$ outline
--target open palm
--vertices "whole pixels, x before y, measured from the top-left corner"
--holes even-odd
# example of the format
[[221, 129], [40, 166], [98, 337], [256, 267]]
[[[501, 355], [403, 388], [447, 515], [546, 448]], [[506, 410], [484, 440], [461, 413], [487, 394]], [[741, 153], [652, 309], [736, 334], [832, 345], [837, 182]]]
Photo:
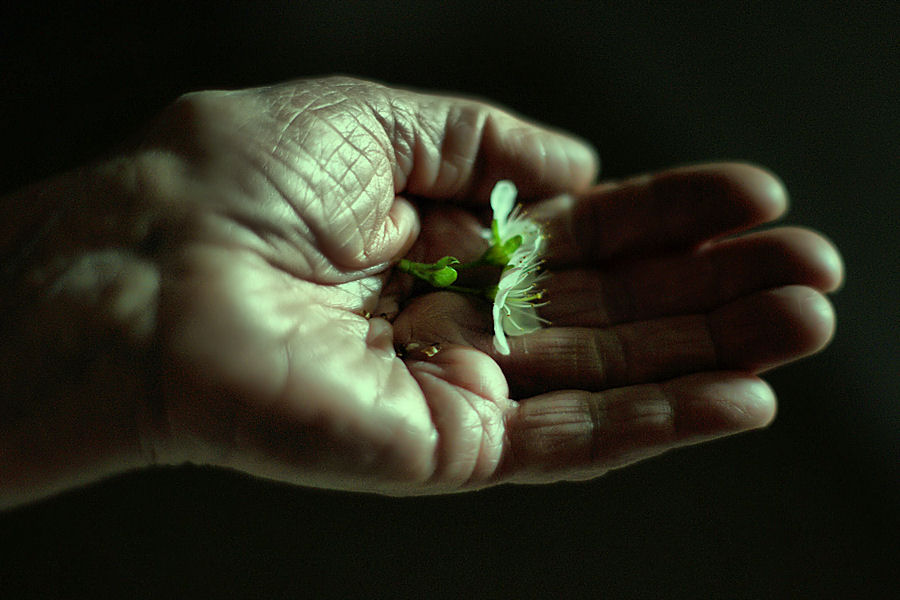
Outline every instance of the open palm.
[[[591, 187], [597, 164], [591, 150], [566, 136], [536, 127], [480, 102], [419, 94], [337, 77], [238, 92], [211, 92], [187, 96], [169, 108], [138, 148], [167, 183], [154, 188], [155, 228], [151, 238], [161, 274], [156, 336], [162, 359], [161, 394], [150, 399], [148, 439], [159, 461], [215, 464], [298, 484], [389, 493], [437, 493], [513, 481], [530, 482], [589, 477], [670, 448], [766, 424], [775, 412], [773, 392], [754, 374], [810, 353], [825, 345], [834, 325], [831, 307], [821, 293], [839, 285], [840, 259], [828, 243], [812, 232], [788, 228], [730, 236], [776, 217], [785, 209], [784, 191], [770, 175], [745, 165], [710, 165]], [[404, 255], [431, 261], [447, 253], [471, 259], [483, 249], [479, 233], [490, 188], [501, 178], [515, 181], [531, 215], [550, 228], [549, 303], [541, 311], [553, 325], [513, 341], [509, 357], [493, 353], [490, 313], [480, 301], [448, 292], [412, 296], [410, 282], [392, 271], [392, 262]], [[441, 348], [434, 356], [395, 353], [413, 342]]]

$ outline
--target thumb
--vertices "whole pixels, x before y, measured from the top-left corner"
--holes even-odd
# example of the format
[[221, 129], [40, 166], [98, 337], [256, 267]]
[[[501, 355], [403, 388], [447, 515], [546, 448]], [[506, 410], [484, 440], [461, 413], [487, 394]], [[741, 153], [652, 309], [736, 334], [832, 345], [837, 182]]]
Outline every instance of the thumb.
[[599, 162], [594, 148], [574, 137], [527, 122], [485, 102], [450, 96], [426, 94], [343, 77], [332, 78], [292, 82], [261, 90], [272, 106], [291, 106], [280, 118], [288, 123], [279, 130], [278, 140], [291, 138], [308, 160], [298, 167], [300, 177], [313, 185], [319, 200], [306, 203], [303, 214], [329, 258], [348, 268], [368, 268], [403, 254], [419, 232], [415, 209], [401, 198], [405, 195], [436, 199], [461, 199], [486, 203], [493, 185], [500, 179], [512, 179], [524, 199], [585, 190], [595, 179]]
[[392, 88], [369, 82], [340, 79], [348, 93], [363, 101], [380, 127], [377, 133], [385, 150], [393, 172], [394, 200], [386, 218], [367, 245], [366, 256], [370, 265], [378, 260], [389, 260], [406, 253], [418, 233], [418, 222], [411, 206], [399, 198], [403, 195], [470, 202], [487, 203], [492, 189], [499, 179], [514, 180], [521, 198], [536, 199], [567, 192], [577, 193], [588, 188], [597, 177], [600, 162], [597, 152], [590, 144], [571, 135], [531, 123], [488, 103], [470, 99]]
[[384, 124], [393, 152], [395, 191], [436, 199], [462, 199], [486, 202], [495, 183], [501, 179], [512, 179], [524, 198], [539, 198], [566, 192], [578, 192], [588, 187], [598, 177], [599, 155], [590, 144], [569, 134], [531, 123], [489, 103], [470, 99], [386, 88], [381, 88], [386, 101], [371, 104]]

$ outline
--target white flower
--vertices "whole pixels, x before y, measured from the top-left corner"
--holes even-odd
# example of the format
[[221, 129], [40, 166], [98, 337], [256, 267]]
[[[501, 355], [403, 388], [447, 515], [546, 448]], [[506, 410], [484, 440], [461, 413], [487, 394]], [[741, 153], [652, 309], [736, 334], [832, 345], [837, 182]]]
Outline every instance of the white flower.
[[521, 243], [509, 259], [512, 263], [514, 258], [519, 262], [526, 262], [541, 252], [545, 237], [539, 224], [526, 217], [520, 206], [515, 203], [517, 194], [516, 186], [510, 181], [504, 180], [498, 182], [492, 190], [490, 203], [493, 211], [493, 219], [491, 231], [486, 233], [486, 237], [492, 240], [494, 245], [502, 246], [517, 236], [521, 236]]
[[507, 355], [511, 352], [505, 336], [517, 336], [531, 333], [539, 329], [547, 321], [538, 316], [536, 309], [544, 303], [538, 303], [543, 294], [543, 290], [537, 288], [537, 283], [547, 276], [539, 271], [538, 253], [531, 253], [518, 264], [509, 266], [502, 273], [494, 298], [493, 311], [494, 333], [493, 347], [501, 354]]
[[490, 203], [493, 211], [493, 219], [490, 231], [485, 231], [485, 238], [491, 241], [492, 247], [486, 257], [497, 251], [497, 255], [492, 257], [493, 263], [504, 266], [494, 297], [493, 311], [494, 333], [493, 347], [501, 354], [508, 355], [510, 351], [506, 336], [519, 336], [537, 331], [547, 321], [538, 316], [537, 310], [544, 292], [536, 285], [547, 276], [540, 272], [545, 236], [540, 225], [527, 217], [521, 207], [516, 204], [517, 189], [511, 181], [505, 180], [498, 182], [492, 190]]

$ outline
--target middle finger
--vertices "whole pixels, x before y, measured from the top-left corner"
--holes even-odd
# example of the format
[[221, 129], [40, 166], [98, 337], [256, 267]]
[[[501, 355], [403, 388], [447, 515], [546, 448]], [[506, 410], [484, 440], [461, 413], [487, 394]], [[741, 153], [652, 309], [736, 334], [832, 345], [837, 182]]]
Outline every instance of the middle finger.
[[839, 286], [844, 272], [840, 256], [832, 244], [814, 232], [797, 228], [781, 228], [725, 240], [687, 253], [630, 261], [598, 270], [585, 268], [559, 271], [545, 281], [550, 302], [542, 309], [542, 316], [561, 326], [606, 326], [667, 316], [706, 312], [754, 292], [786, 285], [805, 285], [823, 292], [831, 292]]
[[621, 386], [653, 382], [697, 372], [731, 370], [759, 373], [815, 352], [825, 345], [833, 332], [833, 311], [827, 299], [817, 291], [804, 286], [788, 286], [743, 297], [706, 314], [685, 315], [633, 322], [607, 327], [549, 327], [526, 336], [510, 338], [511, 355], [496, 357], [517, 396], [541, 393], [555, 389], [572, 388], [599, 391]]

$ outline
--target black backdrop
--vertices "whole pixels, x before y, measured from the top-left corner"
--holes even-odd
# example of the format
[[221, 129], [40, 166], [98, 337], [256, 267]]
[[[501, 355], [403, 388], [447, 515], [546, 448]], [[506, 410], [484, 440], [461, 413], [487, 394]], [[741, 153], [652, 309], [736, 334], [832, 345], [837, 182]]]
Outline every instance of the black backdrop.
[[900, 430], [898, 343], [898, 78], [898, 4], [738, 3], [653, 7], [607, 3], [282, 2], [83, 3], [74, 9], [44, 2], [2, 11], [2, 192], [89, 159], [127, 136], [179, 93], [195, 89], [256, 85], [296, 77], [342, 72], [410, 86], [462, 92], [492, 98], [526, 115], [578, 133], [600, 146], [606, 176], [615, 177], [698, 160], [740, 158], [767, 165], [782, 176], [794, 199], [788, 221], [825, 231], [843, 250], [848, 266], [847, 286], [834, 298], [838, 313], [838, 337], [825, 353], [769, 376], [781, 400], [778, 420], [767, 430], [667, 455], [589, 483], [503, 488], [452, 497], [399, 500], [292, 488], [194, 467], [132, 474], [0, 516], [0, 597], [327, 597], [406, 596], [676, 598], [870, 597], [897, 585]]

